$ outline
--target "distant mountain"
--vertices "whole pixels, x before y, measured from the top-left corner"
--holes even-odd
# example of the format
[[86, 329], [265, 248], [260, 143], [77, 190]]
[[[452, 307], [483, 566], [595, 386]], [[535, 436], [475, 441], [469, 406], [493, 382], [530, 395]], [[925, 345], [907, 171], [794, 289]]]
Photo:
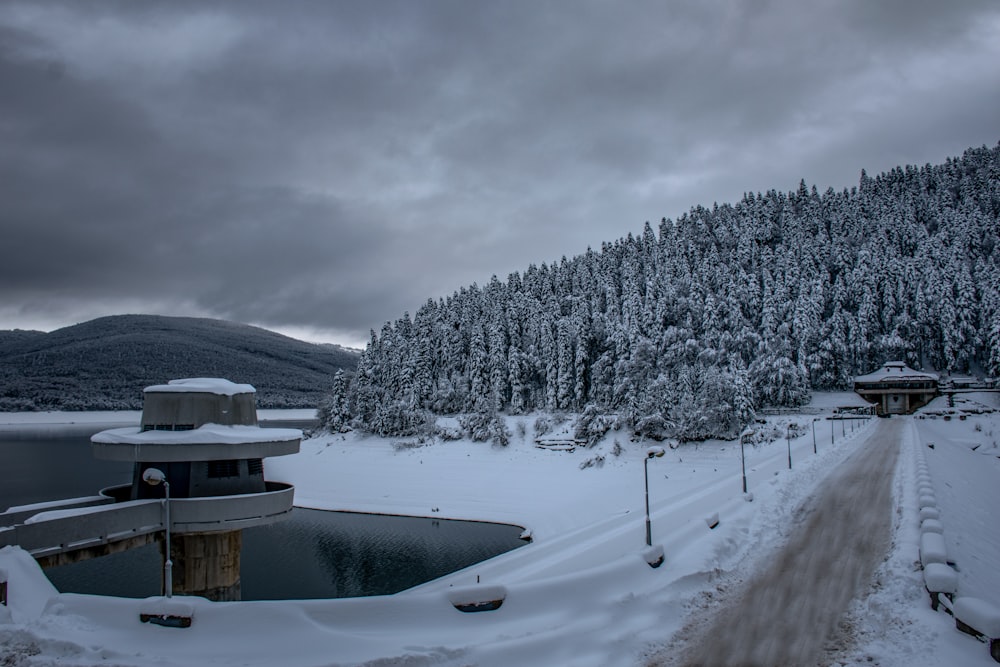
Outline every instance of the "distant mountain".
[[353, 375], [360, 353], [336, 346], [307, 343], [256, 327], [213, 319], [138, 315], [126, 315], [101, 318], [48, 333], [33, 331], [0, 331], [0, 411], [141, 409], [143, 387], [182, 377], [221, 377], [256, 387], [259, 408], [315, 407], [328, 390], [338, 369]]

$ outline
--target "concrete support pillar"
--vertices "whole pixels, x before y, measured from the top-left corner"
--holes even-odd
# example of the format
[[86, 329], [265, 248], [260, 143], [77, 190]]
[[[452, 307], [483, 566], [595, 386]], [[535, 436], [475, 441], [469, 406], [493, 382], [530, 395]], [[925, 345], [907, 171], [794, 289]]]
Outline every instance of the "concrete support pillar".
[[[214, 601], [237, 601], [241, 599], [240, 565], [241, 561], [242, 531], [171, 535], [171, 556], [173, 563], [173, 595], [187, 595], [204, 597]], [[164, 547], [161, 542], [161, 554]]]

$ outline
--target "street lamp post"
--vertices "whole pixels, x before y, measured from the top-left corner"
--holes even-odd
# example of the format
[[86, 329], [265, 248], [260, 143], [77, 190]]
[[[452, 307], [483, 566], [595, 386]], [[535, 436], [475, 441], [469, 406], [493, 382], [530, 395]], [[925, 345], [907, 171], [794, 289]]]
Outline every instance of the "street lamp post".
[[786, 431], [786, 442], [788, 453], [788, 467], [790, 471], [792, 468], [792, 462], [790, 446], [791, 428], [790, 424]]
[[745, 465], [745, 455], [744, 448], [746, 439], [755, 433], [749, 428], [743, 431], [740, 436], [741, 456], [742, 484], [743, 494], [747, 493], [748, 488], [747, 485], [747, 481]]
[[143, 472], [142, 479], [153, 487], [161, 483], [164, 485], [165, 497], [164, 505], [165, 511], [165, 559], [163, 575], [165, 595], [168, 599], [172, 597], [172, 572], [171, 545], [170, 496], [170, 486], [164, 473], [156, 468], [148, 468]]
[[645, 519], [646, 545], [651, 546], [651, 528], [649, 498], [648, 469], [648, 462], [651, 458], [664, 456], [665, 452], [663, 448], [658, 446], [648, 448], [644, 461], [645, 497]]

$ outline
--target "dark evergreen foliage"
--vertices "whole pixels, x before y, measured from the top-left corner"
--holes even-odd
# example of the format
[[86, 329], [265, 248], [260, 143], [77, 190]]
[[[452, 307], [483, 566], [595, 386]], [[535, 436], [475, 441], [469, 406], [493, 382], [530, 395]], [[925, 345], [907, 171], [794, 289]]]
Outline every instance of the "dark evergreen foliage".
[[295, 408], [314, 407], [330, 389], [330, 379], [340, 370], [353, 373], [359, 353], [334, 346], [310, 344], [259, 328], [219, 320], [138, 315], [104, 317], [51, 332], [0, 331], [0, 411], [141, 409], [143, 387], [186, 377], [221, 377], [256, 386], [258, 408]]
[[617, 415], [644, 435], [687, 440], [736, 435], [762, 405], [795, 406], [807, 400], [810, 389], [844, 389], [854, 375], [869, 371], [890, 358], [945, 372], [1000, 371], [1000, 249], [1000, 148], [977, 148], [937, 166], [896, 168], [873, 179], [863, 171], [857, 188], [822, 193], [801, 183], [795, 192], [747, 193], [739, 203], [695, 208], [675, 221], [669, 220], [569, 260], [535, 266], [480, 287], [474, 284], [383, 327], [362, 354], [357, 379], [350, 389], [352, 410], [361, 426], [376, 429], [379, 410], [485, 413], [592, 409]]

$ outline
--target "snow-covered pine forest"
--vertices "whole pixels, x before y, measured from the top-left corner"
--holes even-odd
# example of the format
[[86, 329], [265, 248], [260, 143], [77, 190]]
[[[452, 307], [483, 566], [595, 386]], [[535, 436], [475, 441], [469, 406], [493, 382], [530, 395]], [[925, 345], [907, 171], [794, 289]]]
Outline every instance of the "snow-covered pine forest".
[[762, 406], [794, 406], [806, 400], [811, 389], [847, 389], [853, 376], [871, 370], [888, 359], [900, 359], [915, 367], [953, 373], [973, 371], [1000, 372], [1000, 147], [968, 149], [962, 157], [934, 166], [896, 168], [873, 178], [863, 172], [856, 188], [821, 193], [802, 182], [796, 191], [747, 194], [738, 203], [695, 207], [675, 221], [668, 219], [576, 257], [527, 269], [426, 304], [373, 332], [353, 379], [339, 373], [320, 413], [323, 424], [334, 431], [353, 425], [383, 435], [410, 435], [427, 429], [433, 415], [463, 413], [465, 429], [504, 442], [500, 412], [573, 411], [592, 416], [583, 423], [597, 429], [608, 414], [646, 436], [690, 440], [735, 436]]

